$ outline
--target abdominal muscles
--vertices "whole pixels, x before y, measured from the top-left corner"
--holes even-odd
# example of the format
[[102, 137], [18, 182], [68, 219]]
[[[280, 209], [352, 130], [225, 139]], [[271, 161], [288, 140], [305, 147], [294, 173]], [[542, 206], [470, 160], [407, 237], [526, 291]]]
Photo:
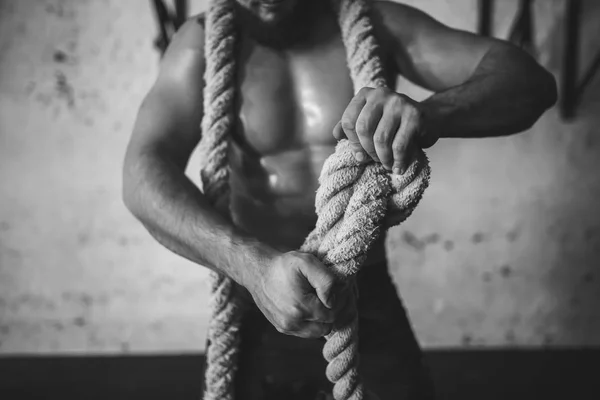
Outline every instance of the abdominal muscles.
[[231, 146], [230, 159], [231, 208], [233, 219], [238, 227], [270, 245], [287, 251], [300, 247], [305, 238], [314, 227], [317, 219], [315, 208], [315, 196], [318, 185], [318, 178], [324, 162], [334, 151], [334, 143], [327, 145], [308, 145], [291, 149], [267, 156], [257, 157], [246, 153], [238, 146]]

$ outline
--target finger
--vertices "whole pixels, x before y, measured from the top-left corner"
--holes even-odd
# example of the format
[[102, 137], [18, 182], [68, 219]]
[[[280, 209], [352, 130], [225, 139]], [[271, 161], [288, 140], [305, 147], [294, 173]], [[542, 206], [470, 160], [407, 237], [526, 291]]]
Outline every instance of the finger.
[[308, 262], [303, 265], [302, 272], [308, 281], [310, 285], [314, 288], [319, 299], [327, 308], [333, 308], [335, 301], [335, 288], [336, 278], [331, 271], [330, 271], [321, 263], [315, 258], [313, 262]]
[[[320, 300], [316, 295], [311, 293], [307, 295], [305, 300], [303, 304], [305, 308], [305, 316], [304, 320], [314, 322], [329, 323], [333, 323], [336, 318], [336, 314], [333, 309], [327, 308]], [[336, 304], [338, 303], [336, 300]]]
[[304, 338], [310, 339], [314, 339], [322, 337], [327, 335], [331, 332], [333, 328], [333, 324], [327, 323], [312, 322], [308, 322], [293, 330], [282, 330], [278, 329], [279, 332], [288, 335]]
[[375, 161], [379, 162], [380, 161], [377, 155], [373, 141], [373, 136], [383, 114], [383, 106], [378, 103], [367, 102], [362, 109], [356, 121], [356, 132], [360, 143], [365, 152]]
[[340, 121], [334, 126], [333, 130], [333, 134], [334, 138], [338, 140], [338, 141], [343, 139], [347, 137], [346, 136], [344, 133], [344, 131], [341, 124], [341, 121]]
[[401, 123], [401, 118], [397, 111], [390, 106], [386, 106], [373, 136], [373, 142], [375, 146], [375, 150], [380, 161], [387, 170], [392, 170], [394, 159], [394, 155], [392, 149], [392, 143]]
[[413, 138], [417, 137], [420, 126], [420, 119], [417, 113], [413, 110], [403, 113], [400, 127], [394, 138], [392, 146], [394, 157], [393, 172], [396, 174], [403, 174], [410, 164], [409, 164], [411, 155], [410, 152], [410, 147], [413, 141]]
[[356, 121], [366, 103], [366, 95], [368, 92], [368, 88], [362, 89], [355, 95], [346, 108], [341, 119], [340, 124], [344, 134], [347, 137], [353, 151], [358, 161], [365, 161], [365, 155], [356, 132]]

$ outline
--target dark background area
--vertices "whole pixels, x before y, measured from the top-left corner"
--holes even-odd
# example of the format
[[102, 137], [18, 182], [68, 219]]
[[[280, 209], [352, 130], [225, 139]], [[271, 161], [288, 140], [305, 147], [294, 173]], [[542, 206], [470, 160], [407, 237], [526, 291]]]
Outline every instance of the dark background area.
[[[88, 399], [135, 400], [168, 399], [173, 400], [198, 399], [202, 385], [203, 355], [136, 356], [8, 357], [0, 360], [0, 398], [8, 400], [35, 399]], [[600, 395], [600, 377], [597, 370], [600, 360], [600, 349], [552, 349], [544, 350], [527, 350], [509, 349], [487, 350], [430, 350], [425, 353], [434, 377], [439, 400], [459, 400], [482, 399], [488, 400], [545, 399], [598, 399]]]

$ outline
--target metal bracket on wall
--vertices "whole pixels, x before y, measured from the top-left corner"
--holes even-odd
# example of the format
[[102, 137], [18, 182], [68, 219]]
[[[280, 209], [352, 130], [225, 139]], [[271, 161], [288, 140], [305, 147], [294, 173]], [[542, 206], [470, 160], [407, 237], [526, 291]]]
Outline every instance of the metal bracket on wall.
[[[559, 107], [562, 118], [566, 120], [573, 119], [576, 115], [577, 107], [586, 88], [600, 68], [600, 52], [595, 56], [587, 70], [584, 71], [580, 80], [578, 76], [580, 49], [581, 0], [566, 0], [565, 9], [565, 23], [562, 62], [559, 80], [560, 89]], [[533, 13], [532, 8], [533, 0], [519, 0], [519, 8], [509, 35], [509, 40], [535, 55], [535, 46], [533, 42]], [[492, 36], [492, 21], [494, 0], [479, 0], [478, 13], [478, 33], [487, 36]]]
[[580, 47], [579, 37], [581, 24], [581, 0], [568, 0], [566, 11], [566, 18], [564, 50], [562, 67], [561, 88], [562, 92], [560, 102], [562, 115], [566, 119], [574, 118], [577, 107], [586, 88], [600, 68], [600, 51], [597, 52], [591, 63], [582, 74], [581, 79], [578, 78]]
[[533, 0], [519, 0], [519, 6], [516, 17], [510, 30], [509, 41], [510, 41], [519, 46], [533, 55], [535, 55], [535, 47], [533, 39], [533, 21], [532, 8]]
[[188, 11], [188, 4], [187, 0], [173, 0], [174, 5], [174, 9], [171, 9], [165, 4], [163, 0], [151, 0], [151, 5], [153, 8], [158, 23], [159, 33], [157, 37], [154, 41], [154, 45], [159, 51], [162, 57], [173, 35], [186, 20]]

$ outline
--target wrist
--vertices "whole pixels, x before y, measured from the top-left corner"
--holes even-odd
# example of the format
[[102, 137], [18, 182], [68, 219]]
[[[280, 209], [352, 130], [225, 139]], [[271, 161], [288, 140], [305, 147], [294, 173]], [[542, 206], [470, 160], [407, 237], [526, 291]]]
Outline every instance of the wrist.
[[423, 148], [428, 148], [434, 145], [441, 137], [448, 137], [448, 132], [450, 132], [449, 123], [449, 116], [450, 112], [448, 107], [436, 101], [435, 96], [432, 96], [421, 103], [421, 109], [423, 117], [423, 135], [421, 139], [421, 144]]
[[232, 248], [235, 248], [235, 263], [236, 276], [232, 278], [240, 285], [251, 291], [262, 278], [272, 262], [280, 253], [272, 247], [256, 239], [256, 238], [238, 234], [232, 236]]

